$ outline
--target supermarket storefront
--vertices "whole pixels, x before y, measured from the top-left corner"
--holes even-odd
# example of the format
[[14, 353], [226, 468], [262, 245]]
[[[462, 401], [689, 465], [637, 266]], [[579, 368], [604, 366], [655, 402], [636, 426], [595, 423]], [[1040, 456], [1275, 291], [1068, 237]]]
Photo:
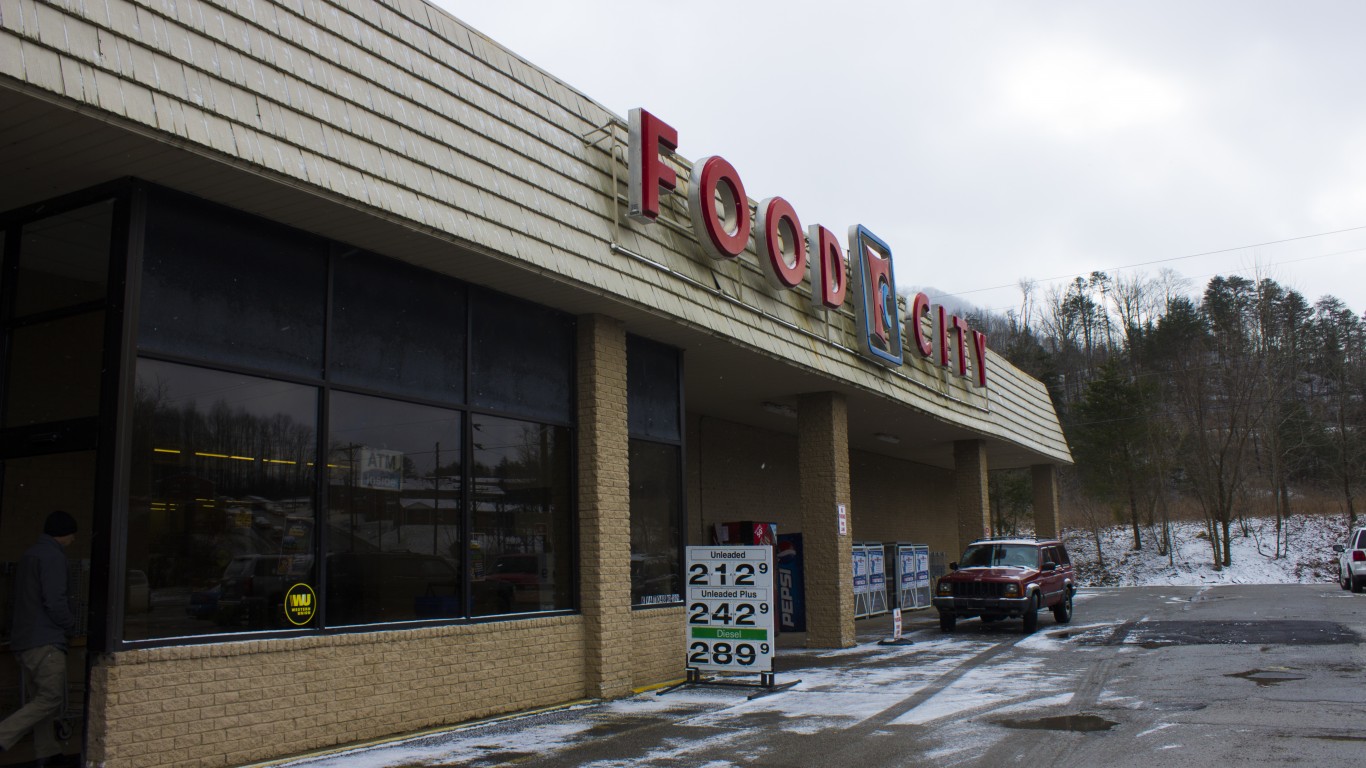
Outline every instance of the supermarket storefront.
[[[915, 541], [949, 552], [983, 529], [987, 467], [1032, 467], [1041, 531], [1057, 524], [1053, 467], [1070, 459], [1044, 388], [990, 353], [985, 337], [921, 301], [896, 303], [889, 245], [866, 228], [804, 227], [791, 207], [746, 198], [738, 170], [669, 152], [667, 122], [633, 125], [422, 2], [65, 5], [2, 0], [0, 21], [0, 159], [9, 181], [0, 191], [0, 310], [5, 346], [0, 434], [0, 640], [7, 640], [12, 566], [53, 507], [72, 512], [82, 532], [69, 552], [82, 628], [70, 655], [69, 750], [103, 766], [232, 765], [579, 698], [611, 696], [683, 676], [681, 547], [708, 542], [717, 523], [759, 519], [805, 536], [809, 643], [837, 647], [852, 643], [851, 541]], [[0, 661], [0, 712], [16, 704], [18, 681], [8, 653]], [[687, 199], [704, 187], [731, 201], [715, 209]]]

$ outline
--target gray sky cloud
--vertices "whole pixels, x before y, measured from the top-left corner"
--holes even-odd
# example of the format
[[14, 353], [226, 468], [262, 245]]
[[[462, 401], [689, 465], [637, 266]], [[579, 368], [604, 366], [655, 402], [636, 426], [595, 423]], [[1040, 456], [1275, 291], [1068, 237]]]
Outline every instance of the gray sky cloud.
[[[1343, 0], [1301, 3], [1224, 1], [909, 2], [658, 2], [502, 0], [498, 3], [437, 0], [456, 16], [620, 114], [644, 106], [679, 130], [679, 154], [691, 160], [718, 153], [735, 165], [753, 199], [782, 194], [804, 220], [840, 231], [862, 222], [893, 246], [899, 285], [936, 285], [980, 306], [1001, 310], [1019, 305], [1018, 279], [1059, 282], [1095, 271], [1168, 260], [1136, 269], [1154, 276], [1163, 265], [1178, 270], [1199, 290], [1214, 273], [1272, 277], [1314, 300], [1331, 292], [1361, 313], [1366, 307], [1366, 103], [1361, 99], [1366, 5]], [[1241, 247], [1360, 227], [1364, 229], [1257, 247]]]

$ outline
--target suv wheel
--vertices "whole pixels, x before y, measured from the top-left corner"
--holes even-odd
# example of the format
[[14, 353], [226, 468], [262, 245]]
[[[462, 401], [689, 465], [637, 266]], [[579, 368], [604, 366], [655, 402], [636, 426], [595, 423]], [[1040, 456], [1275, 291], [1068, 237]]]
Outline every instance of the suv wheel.
[[1349, 574], [1348, 578], [1351, 586], [1351, 591], [1354, 593], [1361, 593], [1366, 586], [1366, 584], [1360, 579], [1353, 575]]
[[1340, 573], [1338, 581], [1339, 586], [1344, 590], [1349, 590], [1351, 585], [1350, 582], [1350, 577], [1344, 576], [1342, 571], [1340, 568]]
[[1038, 623], [1038, 612], [1039, 604], [1038, 595], [1034, 594], [1030, 599], [1029, 607], [1025, 611], [1023, 615], [1023, 624], [1022, 629], [1024, 634], [1031, 634], [1036, 631]]
[[1066, 624], [1071, 621], [1073, 612], [1073, 593], [1071, 589], [1068, 589], [1063, 600], [1058, 603], [1052, 610], [1056, 623], [1061, 624]]
[[940, 615], [940, 627], [942, 632], [951, 632], [955, 629], [956, 623], [956, 615], [951, 613], [941, 612]]

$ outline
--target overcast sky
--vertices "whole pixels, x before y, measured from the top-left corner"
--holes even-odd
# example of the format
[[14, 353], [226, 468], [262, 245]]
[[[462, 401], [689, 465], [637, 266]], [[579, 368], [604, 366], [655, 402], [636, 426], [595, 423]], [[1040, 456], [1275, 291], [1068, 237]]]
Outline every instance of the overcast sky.
[[1127, 275], [1170, 267], [1190, 279], [1195, 293], [1215, 274], [1271, 277], [1314, 300], [1333, 293], [1360, 314], [1366, 307], [1366, 4], [1354, 0], [1120, 1], [841, 2], [436, 0], [454, 15], [623, 117], [631, 107], [645, 107], [678, 130], [680, 156], [692, 161], [717, 153], [734, 164], [751, 199], [780, 195], [791, 201], [805, 226], [817, 222], [840, 234], [859, 222], [891, 244], [899, 287], [928, 287], [1001, 312], [1020, 305], [1019, 279], [1032, 278], [1044, 287], [1098, 270]]

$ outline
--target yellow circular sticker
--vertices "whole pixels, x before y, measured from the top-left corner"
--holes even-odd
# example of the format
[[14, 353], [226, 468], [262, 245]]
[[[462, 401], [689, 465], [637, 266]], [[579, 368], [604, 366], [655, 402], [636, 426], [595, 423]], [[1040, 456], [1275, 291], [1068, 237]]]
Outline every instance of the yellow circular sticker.
[[289, 622], [297, 626], [302, 626], [311, 622], [317, 610], [317, 600], [315, 592], [307, 584], [299, 583], [291, 586], [284, 598], [284, 611]]

